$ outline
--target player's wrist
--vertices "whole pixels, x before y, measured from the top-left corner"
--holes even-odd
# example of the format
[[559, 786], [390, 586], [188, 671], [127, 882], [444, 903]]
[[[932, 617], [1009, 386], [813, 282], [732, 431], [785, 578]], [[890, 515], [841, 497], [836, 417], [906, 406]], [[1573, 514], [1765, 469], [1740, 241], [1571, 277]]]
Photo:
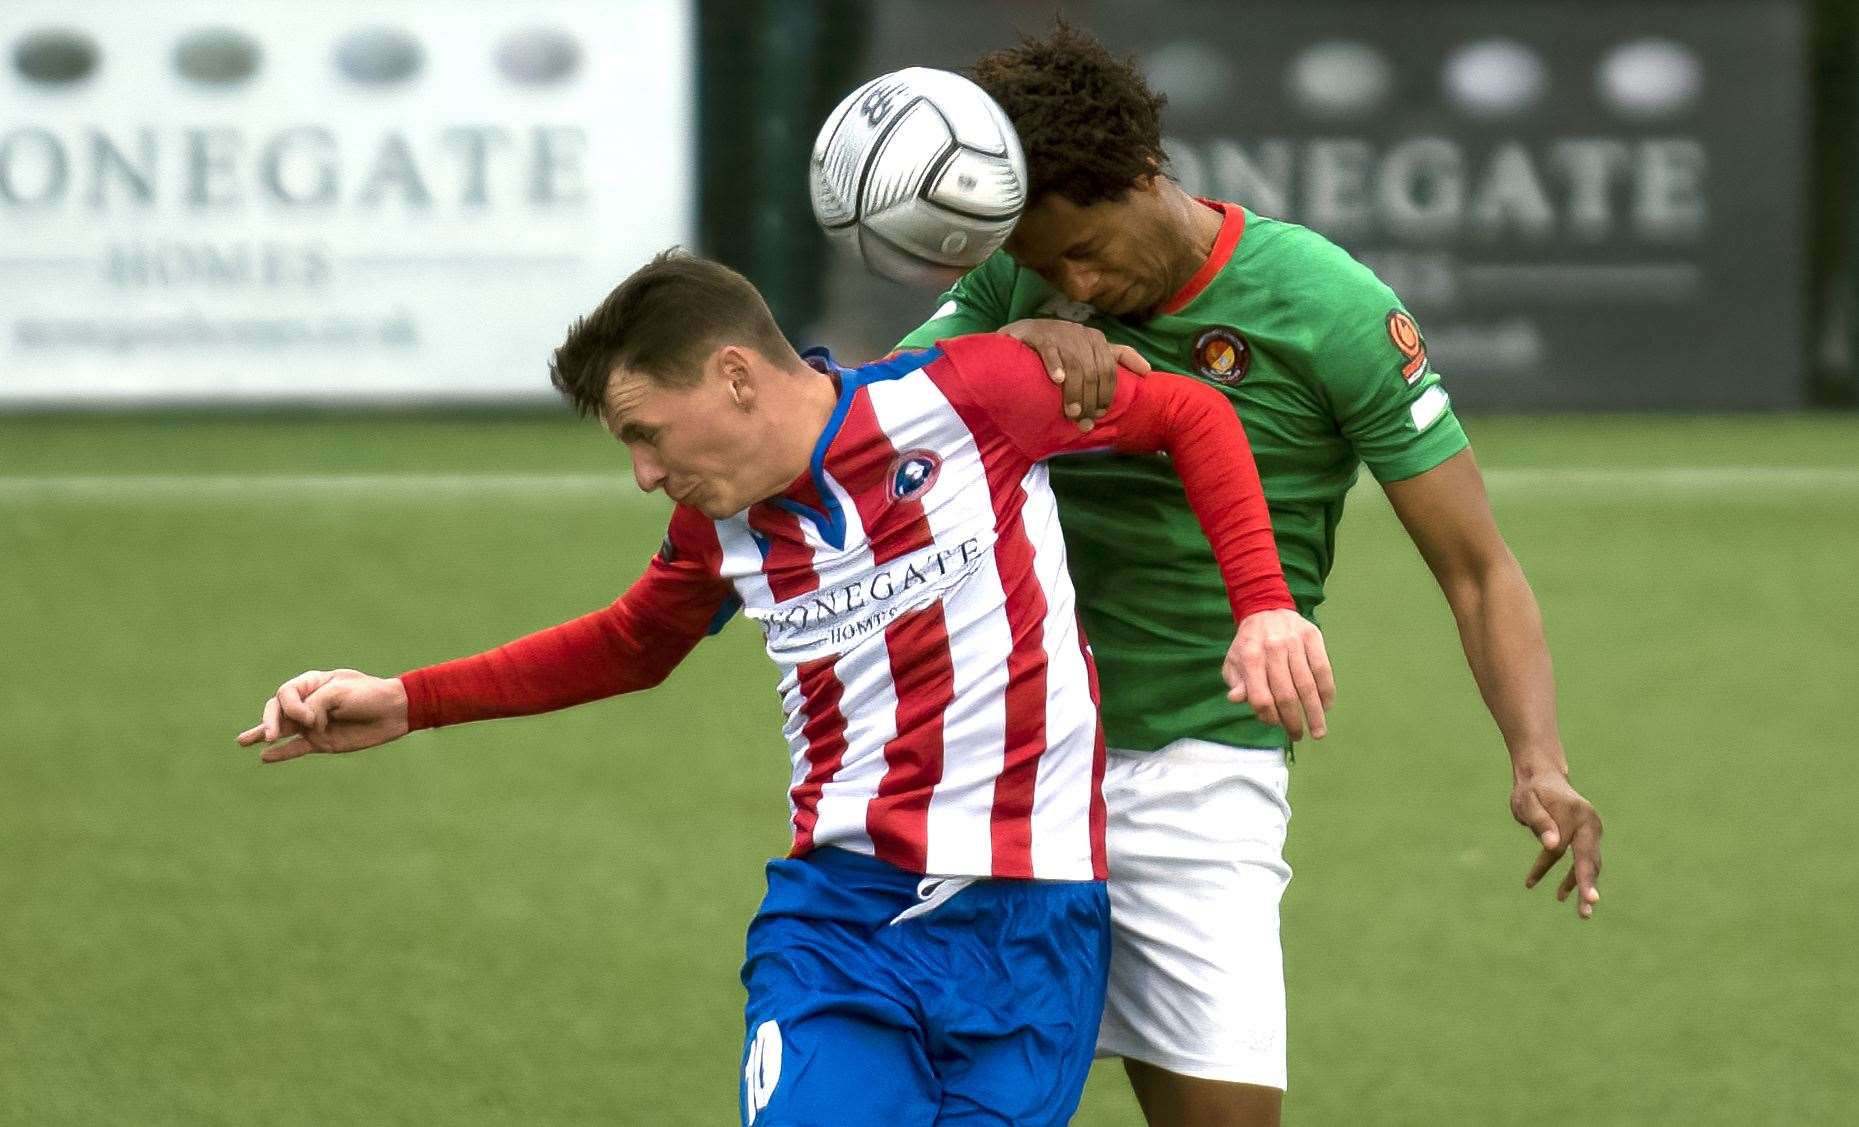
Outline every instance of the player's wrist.
[[430, 667], [407, 671], [386, 680], [393, 693], [397, 694], [400, 717], [410, 732], [442, 726], [436, 707], [436, 695], [428, 683]]
[[1295, 602], [1287, 595], [1264, 595], [1230, 601], [1236, 627], [1244, 624], [1247, 620], [1260, 614], [1272, 611], [1286, 611], [1296, 614], [1297, 610]]
[[1568, 763], [1560, 743], [1544, 743], [1513, 748], [1511, 754], [1514, 782], [1519, 785], [1540, 779], [1553, 778], [1567, 781], [1569, 774]]

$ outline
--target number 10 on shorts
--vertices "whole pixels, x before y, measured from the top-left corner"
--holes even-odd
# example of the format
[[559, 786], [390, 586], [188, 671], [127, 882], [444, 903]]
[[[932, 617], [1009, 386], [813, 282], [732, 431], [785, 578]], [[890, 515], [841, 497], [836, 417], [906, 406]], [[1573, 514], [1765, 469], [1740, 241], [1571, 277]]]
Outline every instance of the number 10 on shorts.
[[758, 1113], [767, 1106], [773, 1095], [779, 1080], [782, 1060], [782, 1044], [780, 1031], [776, 1022], [770, 1019], [757, 1027], [751, 1041], [744, 1071], [744, 1102], [746, 1123], [752, 1125]]

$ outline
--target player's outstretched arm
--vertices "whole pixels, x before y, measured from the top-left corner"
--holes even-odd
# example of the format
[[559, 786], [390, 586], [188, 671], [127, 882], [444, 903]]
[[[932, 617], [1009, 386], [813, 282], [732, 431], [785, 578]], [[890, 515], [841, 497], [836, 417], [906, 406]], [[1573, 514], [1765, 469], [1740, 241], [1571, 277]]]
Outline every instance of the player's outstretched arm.
[[[479, 654], [409, 671], [393, 679], [375, 678], [354, 670], [312, 671], [286, 682], [266, 705], [261, 722], [238, 736], [240, 746], [283, 740], [260, 753], [264, 762], [279, 762], [313, 752], [349, 752], [386, 743], [413, 730], [549, 712], [660, 684], [707, 632], [729, 591], [699, 544], [687, 552], [661, 550], [638, 581], [610, 606]], [[667, 540], [709, 526], [699, 515], [679, 509]]]
[[1541, 848], [1524, 881], [1532, 889], [1567, 853], [1574, 858], [1557, 891], [1558, 901], [1576, 893], [1576, 911], [1583, 920], [1591, 917], [1600, 893], [1602, 820], [1592, 804], [1572, 787], [1558, 729], [1552, 668], [1538, 604], [1521, 568], [1498, 531], [1473, 454], [1469, 447], [1424, 474], [1384, 486], [1392, 506], [1438, 581], [1456, 619], [1464, 651], [1481, 694], [1506, 743], [1513, 766], [1512, 814], [1537, 840]]
[[378, 678], [349, 668], [330, 671], [309, 671], [284, 683], [264, 706], [260, 723], [238, 735], [237, 743], [244, 748], [268, 742], [259, 758], [265, 763], [278, 763], [310, 753], [347, 753], [386, 744], [408, 733], [408, 699], [403, 683], [397, 678]]

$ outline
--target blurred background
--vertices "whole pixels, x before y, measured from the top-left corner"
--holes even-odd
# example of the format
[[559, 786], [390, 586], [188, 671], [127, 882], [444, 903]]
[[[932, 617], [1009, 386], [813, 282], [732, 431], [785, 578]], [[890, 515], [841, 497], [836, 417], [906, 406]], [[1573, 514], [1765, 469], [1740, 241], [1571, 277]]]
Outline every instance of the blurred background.
[[[1162, 92], [1172, 172], [1192, 190], [1316, 227], [1374, 266], [1416, 313], [1486, 470], [1495, 509], [1544, 606], [1575, 782], [1608, 817], [1608, 867], [1596, 922], [1520, 887], [1534, 848], [1508, 818], [1504, 748], [1476, 696], [1440, 595], [1374, 486], [1353, 493], [1323, 619], [1343, 693], [1330, 739], [1299, 752], [1284, 927], [1290, 984], [1293, 1123], [1843, 1123], [1859, 1108], [1854, 818], [1859, 679], [1859, 10], [1847, 0], [1308, 0], [1298, 4], [850, 0], [6, 0], [0, 22], [0, 1123], [731, 1123], [739, 1072], [741, 932], [760, 894], [760, 862], [785, 848], [785, 759], [772, 669], [738, 621], [656, 692], [547, 717], [417, 736], [387, 751], [265, 769], [231, 743], [279, 681], [306, 668], [351, 665], [385, 674], [476, 650], [605, 604], [635, 576], [661, 536], [667, 508], [633, 490], [623, 451], [553, 399], [545, 362], [570, 322], [658, 249], [694, 245], [756, 279], [791, 336], [859, 360], [887, 352], [936, 302], [831, 256], [808, 211], [804, 161], [824, 114], [865, 77], [906, 64], [958, 68], [1061, 15], [1137, 59]], [[1077, 1122], [1139, 1122], [1115, 1065], [1099, 1065]]]

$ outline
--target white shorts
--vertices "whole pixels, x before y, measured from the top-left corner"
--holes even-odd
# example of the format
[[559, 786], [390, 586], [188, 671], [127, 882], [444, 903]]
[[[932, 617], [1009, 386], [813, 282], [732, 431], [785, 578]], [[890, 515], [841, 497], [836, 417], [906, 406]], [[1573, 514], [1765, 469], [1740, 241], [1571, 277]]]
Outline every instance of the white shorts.
[[1107, 1003], [1097, 1046], [1098, 1056], [1124, 1056], [1192, 1077], [1286, 1088], [1286, 1009], [1278, 908], [1292, 873], [1283, 855], [1289, 817], [1287, 768], [1282, 750], [1237, 748], [1192, 739], [1176, 741], [1153, 753], [1110, 751], [1104, 780], [1113, 936]]

